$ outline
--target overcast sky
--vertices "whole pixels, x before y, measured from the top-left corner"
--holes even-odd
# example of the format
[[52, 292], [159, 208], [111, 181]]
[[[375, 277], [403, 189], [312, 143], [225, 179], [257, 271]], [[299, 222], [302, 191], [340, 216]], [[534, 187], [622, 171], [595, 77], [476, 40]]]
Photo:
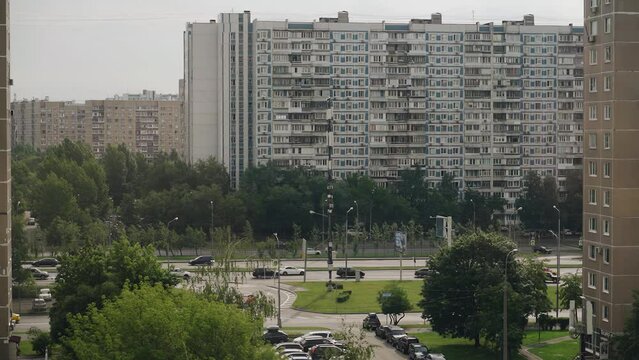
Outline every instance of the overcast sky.
[[311, 21], [323, 16], [335, 16], [338, 10], [349, 10], [351, 21], [406, 21], [411, 18], [428, 17], [435, 12], [442, 12], [444, 22], [470, 23], [521, 19], [525, 13], [533, 13], [537, 24], [583, 24], [583, 0], [322, 0], [318, 1], [298, 0], [100, 0], [12, 0], [11, 5], [11, 76], [15, 82], [11, 92], [19, 99], [49, 97], [53, 100], [72, 100], [101, 99], [115, 94], [139, 92], [143, 89], [153, 89], [165, 93], [178, 93], [178, 80], [183, 74], [183, 52], [182, 33], [187, 22], [215, 20], [220, 12], [251, 10], [253, 19]]

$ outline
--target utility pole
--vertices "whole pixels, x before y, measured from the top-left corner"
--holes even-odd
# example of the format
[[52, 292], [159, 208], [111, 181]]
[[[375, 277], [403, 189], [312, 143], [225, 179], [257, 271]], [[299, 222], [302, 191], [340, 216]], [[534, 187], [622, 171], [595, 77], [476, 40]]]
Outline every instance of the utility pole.
[[328, 222], [329, 240], [327, 250], [327, 263], [329, 278], [329, 284], [328, 286], [332, 288], [333, 252], [333, 243], [332, 220], [332, 214], [334, 206], [332, 178], [332, 167], [333, 133], [333, 111], [332, 107], [333, 103], [332, 98], [327, 98], [327, 146], [328, 150], [327, 173], [327, 200], [328, 204], [327, 215]]
[[[278, 322], [278, 326], [281, 330], [282, 325], [281, 318], [281, 295], [280, 293], [281, 285], [280, 281], [281, 277], [279, 273], [280, 269], [280, 253], [281, 252], [277, 251], [278, 256], [277, 263], [277, 268], [275, 272], [275, 276], [276, 275], [278, 280], [277, 285], [277, 290], [278, 312], [278, 316], [277, 320]], [[280, 247], [279, 244], [279, 238], [277, 233], [273, 233], [276, 239], [277, 243], [277, 249], [278, 251]]]
[[212, 246], [211, 251], [211, 255], [213, 255], [214, 249], [214, 224], [214, 203], [211, 199], [210, 203], [211, 211], [210, 234], [211, 238], [211, 244]]
[[502, 336], [503, 340], [503, 360], [508, 360], [508, 354], [509, 356], [508, 347], [508, 338], [507, 305], [507, 298], [508, 300], [507, 292], [508, 288], [507, 275], [507, 269], [508, 259], [511, 254], [518, 252], [518, 249], [514, 249], [507, 253], [505, 260], [504, 269], [504, 279], [503, 302], [503, 332]]
[[556, 318], [559, 319], [559, 291], [560, 275], [561, 271], [560, 264], [561, 248], [560, 250], [561, 242], [561, 212], [557, 206], [553, 205], [553, 208], [557, 211], [558, 215], [558, 219], [557, 240], [557, 271], [556, 294]]

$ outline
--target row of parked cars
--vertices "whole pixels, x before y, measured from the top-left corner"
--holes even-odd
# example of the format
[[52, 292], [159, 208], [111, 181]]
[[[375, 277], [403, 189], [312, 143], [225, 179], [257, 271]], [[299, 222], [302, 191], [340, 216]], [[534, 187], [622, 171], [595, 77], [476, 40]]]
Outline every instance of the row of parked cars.
[[432, 353], [426, 345], [420, 344], [418, 338], [408, 335], [404, 329], [398, 326], [388, 325], [382, 325], [376, 313], [369, 313], [363, 321], [363, 328], [369, 330], [375, 331], [375, 336], [383, 340], [384, 340], [398, 351], [408, 356], [409, 360], [445, 360], [444, 355], [439, 353]]
[[291, 341], [286, 333], [280, 330], [278, 326], [269, 326], [263, 334], [264, 341], [273, 344], [276, 352], [279, 353], [282, 359], [291, 360], [318, 360], [341, 359], [345, 351], [344, 344], [334, 339], [332, 331], [313, 331], [296, 338]]
[[[287, 266], [282, 268], [277, 271], [275, 269], [267, 268], [256, 268], [252, 273], [253, 277], [258, 279], [271, 278], [275, 278], [279, 276], [304, 275], [304, 270], [291, 266]], [[355, 278], [359, 272], [359, 278], [363, 278], [366, 274], [362, 271], [357, 269], [340, 267], [336, 270], [336, 274], [338, 278]]]

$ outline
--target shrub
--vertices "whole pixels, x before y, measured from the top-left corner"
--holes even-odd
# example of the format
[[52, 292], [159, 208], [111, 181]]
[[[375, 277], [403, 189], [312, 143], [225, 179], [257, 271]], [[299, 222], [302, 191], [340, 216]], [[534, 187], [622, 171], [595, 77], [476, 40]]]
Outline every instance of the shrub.
[[560, 318], [556, 319], [559, 326], [560, 330], [565, 331], [568, 329], [569, 323], [569, 318]]
[[49, 346], [51, 342], [50, 334], [48, 332], [44, 332], [34, 327], [33, 327], [28, 330], [27, 334], [31, 340], [33, 349], [38, 355], [45, 355], [46, 350]]
[[340, 303], [345, 302], [349, 299], [352, 292], [350, 291], [341, 291], [338, 295], [336, 299], [336, 301]]

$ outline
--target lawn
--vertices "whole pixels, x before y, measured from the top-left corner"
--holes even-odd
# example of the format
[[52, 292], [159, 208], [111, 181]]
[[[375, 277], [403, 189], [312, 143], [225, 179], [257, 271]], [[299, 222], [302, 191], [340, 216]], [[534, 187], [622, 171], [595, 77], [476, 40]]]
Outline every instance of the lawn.
[[529, 346], [537, 343], [542, 342], [561, 337], [567, 336], [570, 334], [566, 331], [543, 331], [539, 332], [539, 334], [537, 330], [527, 330], [526, 335], [523, 340], [523, 346]]
[[554, 344], [550, 344], [545, 346], [541, 345], [537, 347], [531, 347], [529, 351], [540, 357], [545, 360], [568, 360], [573, 359], [575, 355], [579, 353], [579, 345], [578, 340], [574, 339], [564, 341]]
[[[430, 332], [426, 333], [417, 333], [411, 334], [420, 340], [420, 343], [424, 344], [435, 353], [443, 353], [447, 359], [487, 360], [495, 360], [496, 356], [495, 352], [482, 346], [478, 348], [474, 347], [474, 342], [466, 339], [445, 338], [436, 333]], [[518, 354], [512, 358], [515, 360], [522, 360], [525, 358]]]
[[[344, 285], [344, 289], [327, 292], [325, 286], [325, 282], [308, 282], [306, 283], [296, 282], [289, 284], [306, 290], [297, 292], [297, 297], [293, 306], [296, 309], [322, 313], [338, 313], [340, 314], [355, 313], [381, 312], [377, 299], [378, 292], [385, 286], [392, 283], [396, 283], [407, 291], [410, 301], [413, 305], [413, 311], [419, 311], [417, 304], [421, 299], [420, 293], [423, 282], [412, 280], [400, 282], [396, 281], [366, 281], [356, 282], [353, 280], [338, 282]], [[339, 293], [344, 290], [351, 290], [352, 294], [348, 300], [342, 303], [338, 303], [336, 299]]]

